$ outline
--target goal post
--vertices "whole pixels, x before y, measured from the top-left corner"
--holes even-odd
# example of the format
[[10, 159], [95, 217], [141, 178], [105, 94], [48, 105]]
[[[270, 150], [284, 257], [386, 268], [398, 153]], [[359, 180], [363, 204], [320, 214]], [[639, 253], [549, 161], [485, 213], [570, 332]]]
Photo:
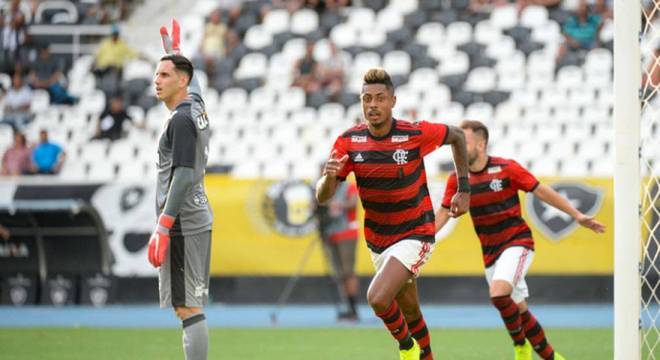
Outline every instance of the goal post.
[[641, 302], [640, 254], [641, 256], [640, 203], [641, 175], [639, 158], [640, 150], [640, 126], [641, 112], [640, 100], [641, 68], [640, 44], [641, 14], [641, 0], [614, 0], [614, 23], [615, 27], [614, 46], [614, 149], [615, 163], [614, 186], [615, 209], [614, 248], [614, 360], [641, 360], [640, 316]]

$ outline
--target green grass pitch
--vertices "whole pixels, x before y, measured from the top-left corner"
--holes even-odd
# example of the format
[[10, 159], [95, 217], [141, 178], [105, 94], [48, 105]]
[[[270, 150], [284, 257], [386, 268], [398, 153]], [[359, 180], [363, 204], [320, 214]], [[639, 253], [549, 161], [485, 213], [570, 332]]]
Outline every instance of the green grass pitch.
[[[240, 329], [212, 328], [210, 332], [210, 350], [209, 359], [272, 360], [284, 359], [317, 360], [372, 359], [377, 360], [398, 359], [397, 347], [385, 329], [365, 328], [297, 329], [260, 328], [254, 329]], [[0, 334], [1, 359], [96, 359], [182, 359], [181, 332], [177, 329], [42, 328], [32, 329], [2, 328]], [[503, 329], [431, 329], [432, 346], [436, 359], [459, 360], [512, 360], [513, 356], [511, 341]], [[546, 331], [550, 341], [568, 360], [601, 360], [613, 358], [612, 329], [567, 329], [553, 328]]]

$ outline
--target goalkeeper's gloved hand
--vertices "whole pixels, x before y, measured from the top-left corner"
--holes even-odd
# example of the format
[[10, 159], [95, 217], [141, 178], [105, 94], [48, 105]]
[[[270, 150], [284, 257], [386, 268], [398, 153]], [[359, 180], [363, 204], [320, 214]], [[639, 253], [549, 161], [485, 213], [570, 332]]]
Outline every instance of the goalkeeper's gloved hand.
[[174, 224], [175, 218], [162, 212], [159, 218], [157, 226], [150, 238], [148, 245], [148, 260], [156, 268], [161, 266], [165, 260], [166, 255], [167, 255], [170, 243], [170, 230]]
[[180, 27], [178, 22], [174, 17], [172, 20], [171, 38], [166, 27], [162, 26], [160, 29], [160, 31], [163, 47], [167, 55], [175, 54], [179, 55], [181, 53], [180, 48]]

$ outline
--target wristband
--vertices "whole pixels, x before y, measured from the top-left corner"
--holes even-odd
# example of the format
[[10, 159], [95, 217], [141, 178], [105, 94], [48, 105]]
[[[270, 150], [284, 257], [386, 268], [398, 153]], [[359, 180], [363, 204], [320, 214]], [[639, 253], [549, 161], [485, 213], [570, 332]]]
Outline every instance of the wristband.
[[462, 176], [464, 177], [458, 177], [458, 187], [457, 192], [466, 193], [470, 193], [470, 186], [469, 181], [467, 176]]

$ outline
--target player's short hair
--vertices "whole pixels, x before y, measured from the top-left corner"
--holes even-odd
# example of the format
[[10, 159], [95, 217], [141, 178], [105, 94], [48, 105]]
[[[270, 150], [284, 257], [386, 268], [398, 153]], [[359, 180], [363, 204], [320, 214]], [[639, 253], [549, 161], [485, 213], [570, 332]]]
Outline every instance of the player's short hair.
[[389, 91], [394, 92], [394, 87], [390, 76], [384, 69], [380, 68], [372, 68], [366, 72], [363, 79], [364, 85], [373, 84], [383, 84]]
[[473, 132], [481, 135], [485, 141], [486, 144], [488, 144], [489, 138], [489, 132], [487, 127], [482, 122], [475, 120], [465, 120], [460, 123], [459, 127], [462, 129], [469, 129]]
[[174, 65], [176, 70], [185, 73], [188, 77], [188, 84], [190, 84], [194, 73], [193, 66], [190, 60], [181, 55], [173, 54], [171, 55], [167, 55], [162, 57], [159, 61], [171, 61]]

